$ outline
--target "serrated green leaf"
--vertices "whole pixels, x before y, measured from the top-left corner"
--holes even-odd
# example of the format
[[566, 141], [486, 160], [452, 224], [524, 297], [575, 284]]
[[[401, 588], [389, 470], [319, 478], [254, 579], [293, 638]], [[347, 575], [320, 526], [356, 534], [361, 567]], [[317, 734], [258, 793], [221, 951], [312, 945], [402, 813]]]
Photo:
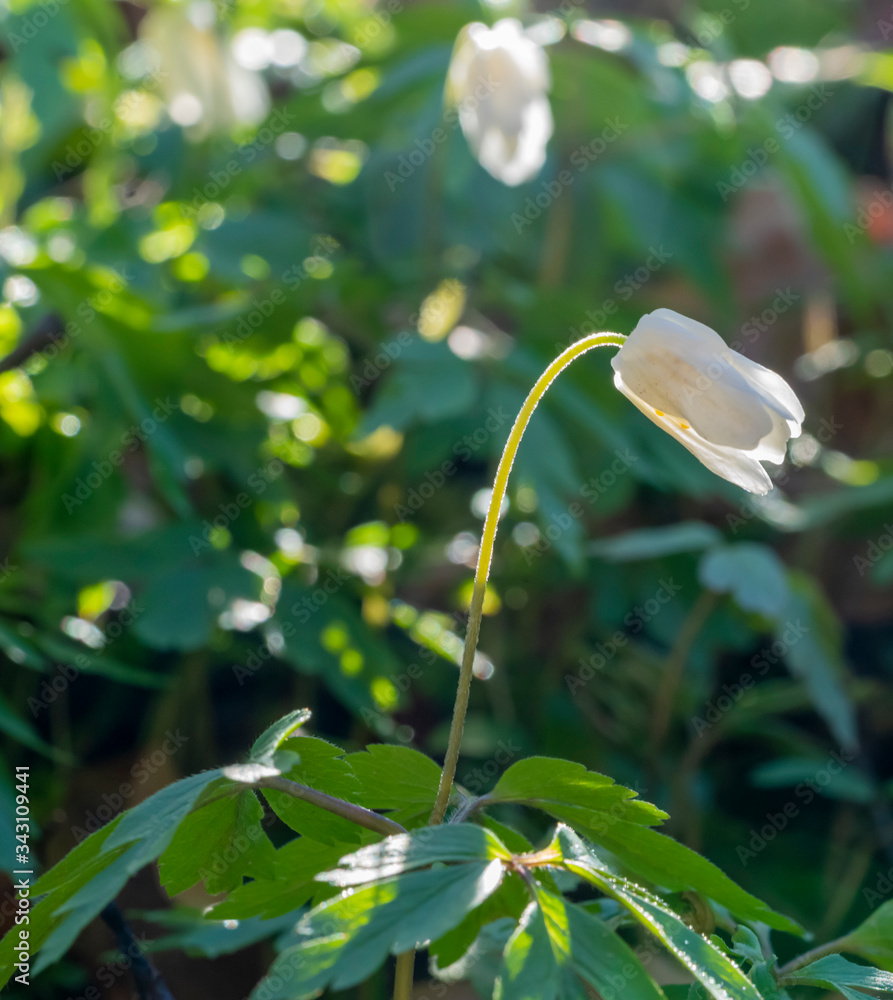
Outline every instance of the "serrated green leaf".
[[883, 992], [893, 992], [893, 973], [856, 964], [837, 954], [827, 956], [791, 973], [784, 977], [784, 983], [809, 985], [827, 989], [836, 990], [849, 1000], [866, 1000], [866, 994], [861, 990], [869, 990]]
[[412, 816], [432, 810], [440, 779], [440, 769], [435, 762], [425, 755], [408, 747], [379, 744], [368, 745], [366, 751], [348, 755], [345, 759], [350, 765], [362, 788], [358, 803], [368, 808], [378, 810], [400, 810]]
[[693, 890], [721, 904], [740, 918], [766, 923], [773, 928], [795, 934], [803, 934], [802, 928], [794, 921], [775, 911], [765, 903], [739, 886], [710, 861], [666, 835], [639, 825], [619, 820], [590, 827], [579, 824], [574, 825], [585, 836], [608, 849], [638, 876], [671, 891]]
[[[230, 893], [229, 897], [210, 911], [214, 919], [243, 919], [256, 916], [265, 919], [272, 919], [299, 909], [312, 899], [325, 895], [327, 887], [313, 879], [316, 875], [335, 866], [344, 853], [345, 844], [329, 845], [300, 837], [278, 849], [274, 861], [274, 874], [272, 879], [247, 883]], [[363, 831], [368, 840], [377, 836], [369, 831]]]
[[257, 1000], [309, 1000], [324, 988], [345, 989], [366, 979], [387, 957], [420, 946], [446, 933], [498, 888], [504, 872], [501, 861], [471, 863], [411, 873], [358, 890], [351, 890], [313, 909], [299, 922], [297, 933], [307, 940], [283, 952], [252, 995]]
[[607, 820], [625, 819], [631, 822], [649, 825], [657, 824], [668, 818], [667, 814], [649, 803], [637, 799], [635, 791], [617, 784], [609, 777], [586, 769], [583, 765], [560, 759], [544, 757], [532, 757], [515, 763], [508, 768], [486, 798], [498, 802], [517, 802], [531, 805], [553, 814], [555, 809], [571, 808], [578, 819], [595, 823], [606, 822], [597, 814], [608, 813]]
[[756, 964], [763, 962], [763, 955], [759, 940], [754, 932], [745, 925], [738, 925], [732, 937], [733, 952]]
[[880, 906], [864, 921], [846, 936], [848, 946], [846, 950], [851, 951], [886, 969], [893, 972], [893, 901], [887, 901]]
[[568, 962], [569, 938], [554, 940], [546, 921], [542, 908], [537, 902], [531, 902], [527, 908], [505, 948], [503, 970], [497, 982], [494, 1000], [555, 1000], [563, 975], [563, 966]]
[[[460, 982], [466, 980], [470, 981], [479, 995], [484, 997], [493, 995], [497, 977], [502, 968], [504, 948], [515, 929], [525, 906], [523, 904], [516, 918], [504, 917], [483, 925], [471, 944], [456, 961], [446, 967], [438, 965], [436, 970], [438, 979], [450, 983]], [[523, 892], [525, 905], [528, 900], [526, 888]]]
[[199, 798], [212, 782], [216, 782], [223, 777], [222, 769], [211, 769], [174, 782], [125, 813], [102, 850], [107, 850], [132, 841], [138, 841], [155, 846], [160, 844], [159, 853], [168, 845], [177, 826], [196, 804]]
[[[361, 795], [362, 788], [350, 765], [344, 758], [342, 749], [321, 739], [310, 737], [292, 737], [279, 743], [276, 753], [277, 763], [284, 753], [294, 753], [301, 761], [282, 774], [289, 779], [350, 802], [357, 802]], [[273, 810], [290, 828], [303, 835], [327, 844], [359, 844], [361, 828], [348, 820], [276, 790], [265, 789], [263, 793]]]
[[[648, 973], [632, 949], [601, 919], [577, 905], [552, 895], [546, 911], [553, 923], [557, 920], [559, 906], [563, 907], [570, 936], [571, 963], [576, 974], [603, 996], [622, 996], [627, 1000], [664, 1000], [661, 990]], [[537, 895], [542, 899], [545, 895], [541, 892]]]
[[337, 869], [319, 874], [317, 880], [341, 887], [362, 884], [440, 862], [488, 861], [498, 858], [509, 861], [511, 853], [490, 830], [469, 824], [458, 824], [423, 828], [412, 833], [395, 835], [341, 858]]
[[[95, 832], [74, 848], [55, 866], [39, 878], [32, 888], [32, 898], [44, 897], [30, 910], [29, 941], [33, 957], [65, 918], [58, 911], [61, 905], [113, 863], [127, 849], [123, 847], [104, 854], [102, 848], [122, 817], [117, 817], [106, 826]], [[8, 933], [0, 941], [0, 988], [4, 985], [13, 974], [17, 953], [12, 950], [18, 939], [17, 935]]]
[[469, 914], [454, 928], [432, 943], [428, 949], [438, 976], [444, 969], [454, 966], [474, 945], [479, 936], [487, 925], [510, 918], [512, 926], [517, 923], [529, 902], [529, 894], [520, 876], [516, 873], [508, 872], [497, 890]]
[[533, 844], [524, 836], [513, 828], [497, 820], [482, 811], [477, 817], [477, 821], [484, 827], [494, 833], [512, 853], [519, 854], [533, 851]]
[[170, 896], [179, 894], [203, 879], [207, 893], [212, 895], [233, 890], [242, 884], [244, 875], [257, 879], [273, 878], [276, 851], [262, 827], [263, 809], [254, 792], [246, 789], [235, 795], [221, 798], [187, 815], [159, 860], [160, 881]]
[[708, 589], [718, 593], [729, 593], [743, 610], [762, 614], [774, 620], [788, 602], [789, 590], [785, 567], [775, 552], [767, 546], [756, 543], [744, 542], [739, 544], [716, 547], [708, 551], [701, 559], [698, 571], [699, 582]]
[[643, 887], [612, 873], [596, 854], [569, 830], [559, 828], [556, 838], [568, 867], [627, 908], [633, 917], [660, 940], [717, 1000], [763, 1000], [754, 985], [729, 958], [706, 938], [689, 927], [661, 900]]
[[780, 1000], [781, 996], [787, 996], [779, 989], [777, 981], [768, 963], [764, 961], [755, 964], [751, 971], [750, 975], [757, 989], [766, 1000]]
[[260, 735], [251, 747], [249, 758], [252, 762], [264, 763], [268, 762], [281, 743], [312, 717], [309, 709], [298, 709], [289, 713], [275, 722]]
[[[47, 908], [41, 918], [52, 922], [52, 926], [33, 965], [34, 975], [63, 956], [80, 932], [118, 893], [130, 877], [161, 854], [169, 844], [178, 826], [210, 784], [220, 779], [220, 771], [212, 770], [178, 781], [147, 799], [118, 818], [103, 831], [104, 837], [95, 841], [92, 836], [58, 866], [41, 879], [39, 891], [48, 891], [46, 886], [58, 888], [58, 893], [50, 895], [41, 905]], [[88, 843], [100, 845], [97, 852], [77, 854]]]
[[525, 914], [526, 921], [513, 936], [506, 950], [506, 971], [502, 978], [503, 996], [524, 1000], [536, 1000], [540, 995], [568, 997], [584, 997], [588, 995], [582, 984], [586, 983], [603, 996], [622, 995], [630, 1000], [665, 1000], [661, 991], [629, 946], [599, 918], [560, 896], [538, 886], [536, 890], [536, 902]]

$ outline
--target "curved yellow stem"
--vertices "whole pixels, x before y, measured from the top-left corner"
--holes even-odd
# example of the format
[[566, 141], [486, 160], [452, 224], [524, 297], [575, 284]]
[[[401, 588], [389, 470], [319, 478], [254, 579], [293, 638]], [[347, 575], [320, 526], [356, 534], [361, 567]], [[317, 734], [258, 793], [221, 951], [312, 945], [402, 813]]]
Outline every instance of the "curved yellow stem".
[[509, 475], [523, 434], [534, 410], [556, 376], [576, 358], [594, 348], [604, 346], [621, 346], [626, 338], [615, 333], [593, 333], [571, 345], [554, 359], [538, 379], [525, 401], [513, 425], [499, 463], [485, 521], [479, 552], [462, 662], [448, 745], [439, 787], [429, 825], [437, 825], [442, 822], [448, 803], [456, 770], [469, 697], [487, 579], [489, 575], [500, 511], [505, 494]]

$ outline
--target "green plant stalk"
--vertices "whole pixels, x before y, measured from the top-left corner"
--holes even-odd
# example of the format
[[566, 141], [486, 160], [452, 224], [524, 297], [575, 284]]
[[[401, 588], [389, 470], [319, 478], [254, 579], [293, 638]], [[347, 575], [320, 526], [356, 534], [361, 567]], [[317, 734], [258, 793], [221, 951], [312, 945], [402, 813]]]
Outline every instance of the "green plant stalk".
[[415, 951], [411, 950], [400, 954], [396, 958], [394, 994], [394, 1000], [411, 1000], [413, 988], [413, 980], [415, 956]]
[[464, 649], [447, 750], [439, 787], [429, 825], [439, 825], [444, 818], [455, 776], [468, 704], [487, 581], [491, 564], [501, 505], [506, 492], [507, 482], [521, 439], [534, 410], [557, 375], [575, 359], [593, 348], [604, 346], [622, 346], [626, 337], [612, 333], [593, 333], [571, 345], [555, 358], [540, 376], [527, 397], [513, 425], [499, 462], [481, 539]]
[[776, 978], [779, 983], [798, 970], [821, 958], [850, 949], [850, 935], [845, 935], [807, 951], [776, 970]]
[[[505, 495], [508, 479], [521, 439], [534, 410], [557, 375], [576, 358], [594, 348], [604, 346], [621, 346], [626, 338], [622, 335], [611, 333], [593, 333], [571, 345], [554, 359], [538, 379], [525, 401], [513, 425], [499, 462], [485, 522], [479, 551], [463, 655], [446, 756], [433, 811], [428, 825], [438, 825], [443, 821], [455, 776], [469, 698], [484, 601], [501, 506]], [[394, 1000], [411, 1000], [414, 951], [407, 951], [397, 956], [395, 976]]]
[[405, 828], [390, 819], [364, 807], [353, 804], [280, 776], [266, 776], [253, 783], [254, 787], [275, 790], [307, 802], [384, 836], [405, 833]]

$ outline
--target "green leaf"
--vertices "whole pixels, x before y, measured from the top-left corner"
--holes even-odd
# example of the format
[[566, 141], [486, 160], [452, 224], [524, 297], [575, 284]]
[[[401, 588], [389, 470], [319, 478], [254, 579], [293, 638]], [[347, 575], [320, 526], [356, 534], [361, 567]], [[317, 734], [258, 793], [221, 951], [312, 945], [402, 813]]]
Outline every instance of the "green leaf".
[[624, 818], [634, 823], [657, 824], [668, 818], [667, 814], [649, 803], [636, 799], [636, 792], [616, 783], [609, 777], [586, 769], [583, 765], [560, 759], [543, 757], [531, 757], [513, 764], [504, 773], [486, 799], [498, 802], [517, 802], [534, 806], [562, 819], [572, 813], [577, 820], [594, 824], [605, 823], [605, 813], [610, 820]]
[[[328, 845], [305, 838], [298, 838], [281, 847], [275, 852], [273, 877], [268, 880], [260, 880], [244, 884], [229, 894], [228, 898], [212, 909], [211, 914], [215, 919], [243, 919], [257, 916], [266, 919], [272, 919], [296, 911], [312, 899], [326, 896], [328, 887], [314, 880], [316, 875], [337, 865], [345, 849], [344, 844]], [[365, 838], [370, 839], [376, 835], [364, 830]]]
[[[252, 575], [238, 566], [214, 567], [182, 568], [176, 575], [160, 577], [148, 585], [141, 595], [146, 609], [133, 626], [134, 631], [148, 647], [163, 650], [190, 651], [200, 649], [209, 642], [220, 612], [209, 603], [208, 595], [216, 586], [246, 597], [254, 597]], [[227, 580], [221, 579], [225, 571]]]
[[51, 893], [39, 906], [46, 907], [40, 918], [51, 926], [33, 967], [35, 974], [62, 957], [80, 932], [118, 893], [130, 877], [160, 855], [171, 841], [177, 828], [209, 785], [220, 778], [220, 772], [213, 769], [176, 782], [124, 813], [69, 854], [62, 862], [40, 879], [34, 888], [34, 894]]
[[[753, 981], [759, 993], [767, 1000], [788, 1000], [787, 994], [780, 989], [775, 976], [768, 962], [762, 961], [754, 965], [750, 973], [750, 977]], [[773, 967], [775, 963], [774, 955], [772, 959]]]
[[133, 840], [153, 848], [159, 845], [158, 854], [167, 846], [179, 824], [191, 810], [208, 786], [222, 778], [222, 770], [212, 769], [177, 781], [151, 796], [132, 809], [127, 811], [106, 844], [104, 851]]
[[166, 688], [169, 684], [169, 678], [145, 669], [122, 663], [111, 656], [103, 649], [93, 651], [81, 644], [46, 633], [39, 633], [33, 640], [40, 649], [58, 663], [76, 666], [79, 671], [85, 674], [93, 674], [123, 683], [150, 688]]
[[6, 699], [0, 696], [0, 732], [4, 732], [19, 743], [51, 758], [56, 760], [72, 762], [71, 758], [62, 751], [45, 742], [33, 727], [16, 713]]
[[814, 706], [841, 747], [848, 749], [859, 746], [855, 707], [844, 685], [847, 672], [843, 655], [843, 639], [840, 621], [818, 585], [806, 573], [792, 572], [790, 597], [785, 607], [783, 619], [776, 627], [776, 637], [785, 647], [785, 661], [792, 675], [804, 683]]
[[554, 1000], [563, 974], [563, 966], [568, 960], [569, 942], [566, 936], [555, 934], [557, 940], [553, 940], [553, 927], [548, 927], [541, 906], [534, 901], [526, 909], [517, 928], [507, 943], [504, 954], [504, 968], [494, 995], [499, 1000]]
[[788, 601], [789, 589], [784, 565], [771, 548], [757, 543], [741, 543], [734, 545], [716, 547], [707, 552], [701, 560], [698, 573], [700, 583], [709, 590], [719, 593], [730, 593], [738, 605], [745, 611], [762, 614], [774, 620]]
[[839, 955], [834, 954], [820, 959], [785, 976], [783, 982], [808, 985], [826, 989], [836, 990], [849, 1000], [866, 1000], [866, 994], [859, 991], [866, 990], [885, 992], [893, 992], [893, 973], [856, 964]]
[[[445, 969], [453, 967], [475, 944], [486, 926], [510, 918], [511, 928], [517, 924], [529, 901], [529, 897], [525, 884], [517, 873], [508, 872], [499, 888], [480, 905], [471, 912], [454, 928], [432, 943], [428, 949], [432, 959], [432, 968], [436, 969], [438, 978], [445, 978], [442, 974]], [[494, 981], [498, 964], [494, 961], [492, 977]], [[499, 952], [509, 935], [507, 933], [500, 943]]]
[[345, 989], [364, 981], [388, 957], [423, 945], [447, 932], [497, 889], [503, 877], [503, 864], [498, 861], [476, 862], [411, 873], [357, 890], [351, 890], [316, 907], [300, 921], [295, 933], [306, 940], [282, 953], [251, 996], [260, 1000], [308, 1000], [324, 988]]
[[722, 535], [713, 525], [699, 521], [685, 521], [663, 527], [640, 529], [624, 533], [591, 543], [588, 550], [592, 554], [611, 562], [622, 562], [655, 559], [684, 552], [698, 551], [721, 542]]
[[398, 810], [406, 816], [416, 816], [432, 809], [440, 780], [440, 769], [432, 759], [421, 753], [408, 747], [379, 744], [368, 745], [366, 751], [350, 754], [345, 758], [362, 786], [358, 803], [374, 810]]
[[623, 996], [628, 1000], [664, 1000], [663, 994], [630, 947], [602, 920], [582, 908], [547, 890], [537, 886], [536, 901], [526, 912], [518, 929], [506, 948], [506, 968], [502, 980], [502, 999], [529, 1000], [557, 995], [587, 997], [580, 981], [592, 987], [602, 996]]
[[487, 861], [495, 859], [511, 860], [511, 853], [492, 832], [481, 827], [470, 824], [458, 824], [423, 828], [412, 833], [395, 835], [341, 858], [338, 869], [320, 874], [318, 879], [340, 887], [362, 884], [440, 862]]
[[581, 833], [610, 851], [638, 876], [670, 891], [693, 890], [724, 906], [741, 919], [763, 922], [776, 929], [802, 935], [802, 928], [794, 921], [776, 912], [764, 902], [740, 887], [711, 862], [684, 845], [661, 833], [638, 825], [619, 820], [592, 827], [576, 826]]
[[661, 989], [648, 973], [632, 948], [600, 919], [581, 907], [553, 895], [552, 913], [563, 907], [567, 915], [573, 967], [578, 976], [595, 989], [603, 997], [623, 995], [624, 1000], [662, 1000], [663, 996]]
[[[103, 854], [103, 848], [122, 817], [119, 816], [75, 847], [55, 866], [40, 877], [32, 888], [32, 899], [44, 896], [30, 911], [29, 938], [32, 956], [36, 955], [66, 918], [58, 912], [61, 905], [113, 864], [127, 849], [123, 847]], [[4, 985], [12, 975], [17, 956], [12, 947], [18, 940], [18, 935], [7, 933], [0, 942], [0, 988]]]
[[[469, 980], [478, 994], [483, 997], [493, 996], [497, 978], [503, 967], [504, 948], [515, 929], [525, 906], [521, 905], [517, 917], [503, 917], [483, 924], [470, 945], [466, 947], [455, 961], [446, 966], [438, 963], [436, 973], [438, 979], [451, 984]], [[486, 907], [485, 903], [471, 914], [467, 920]], [[527, 891], [523, 890], [524, 902], [527, 903]], [[507, 878], [503, 885], [514, 880]]]
[[528, 839], [512, 827], [502, 823], [482, 811], [476, 818], [480, 824], [495, 834], [506, 846], [509, 850], [516, 854], [529, 852], [533, 850], [533, 845]]
[[733, 951], [737, 954], [755, 964], [763, 962], [764, 958], [759, 940], [753, 930], [745, 925], [741, 924], [736, 929], [732, 937]]
[[183, 951], [190, 956], [214, 958], [240, 950], [258, 942], [284, 933], [294, 926], [294, 918], [291, 914], [281, 915], [275, 919], [267, 920], [256, 917], [236, 920], [213, 920], [204, 917], [201, 912], [185, 908], [171, 910], [138, 913], [140, 918], [167, 929], [170, 933], [145, 944], [145, 951], [152, 953], [173, 950]]
[[360, 437], [369, 434], [381, 426], [388, 425], [397, 430], [403, 430], [415, 423], [430, 423], [465, 413], [474, 401], [477, 390], [474, 368], [458, 358], [445, 343], [429, 343], [413, 338], [402, 350], [400, 358], [376, 394], [374, 405], [366, 414], [359, 431]]
[[275, 849], [261, 826], [264, 814], [263, 808], [254, 792], [246, 789], [237, 794], [219, 799], [189, 814], [178, 827], [171, 842], [159, 860], [160, 881], [170, 896], [179, 894], [203, 879], [207, 893], [212, 895], [233, 890], [242, 884], [243, 875], [258, 879], [271, 879], [274, 874]]
[[875, 910], [870, 916], [847, 935], [848, 949], [893, 973], [893, 901], [887, 901]]
[[625, 906], [636, 920], [657, 937], [717, 1000], [763, 1000], [754, 985], [732, 961], [710, 941], [685, 924], [664, 902], [644, 888], [611, 872], [600, 858], [568, 830], [559, 829], [556, 839], [561, 847], [567, 867]]
[[[827, 756], [780, 757], [761, 764], [750, 773], [751, 781], [755, 786], [764, 788], [793, 787], [805, 783], [814, 791], [829, 798], [869, 805], [876, 800], [878, 793], [877, 785], [863, 770], [839, 754], [842, 765]], [[820, 774], [822, 784], [817, 780]], [[829, 765], [833, 765], [833, 772]]]
[[281, 743], [311, 718], [311, 712], [307, 709], [297, 709], [277, 720], [260, 735], [251, 747], [249, 758], [251, 762], [265, 763], [269, 762]]
[[[344, 754], [342, 749], [323, 740], [311, 737], [288, 738], [279, 744], [277, 758], [287, 752], [296, 755], [300, 762], [282, 774], [289, 779], [351, 802], [357, 802], [361, 796], [362, 788]], [[321, 809], [316, 805], [296, 799], [284, 792], [265, 789], [263, 794], [278, 817], [291, 828], [304, 836], [329, 844], [340, 843], [346, 844], [359, 843], [361, 828], [348, 820]]]

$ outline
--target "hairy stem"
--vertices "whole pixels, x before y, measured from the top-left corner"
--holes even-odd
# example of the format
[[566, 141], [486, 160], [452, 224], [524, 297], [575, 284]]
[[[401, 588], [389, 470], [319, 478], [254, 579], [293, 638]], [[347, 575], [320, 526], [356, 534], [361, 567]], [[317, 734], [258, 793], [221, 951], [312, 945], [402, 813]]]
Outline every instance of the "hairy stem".
[[386, 836], [407, 832], [401, 825], [364, 807], [353, 804], [280, 776], [266, 776], [253, 783], [255, 787], [280, 791], [297, 799], [309, 802], [356, 824]]
[[842, 936], [823, 945], [818, 946], [806, 952], [779, 968], [776, 972], [776, 978], [780, 981], [794, 972], [825, 956], [845, 950], [849, 947], [849, 936]]
[[448, 745], [436, 800], [429, 825], [441, 824], [446, 811], [455, 775], [468, 703], [487, 580], [491, 564], [500, 509], [505, 495], [508, 477], [525, 429], [535, 408], [556, 376], [576, 358], [594, 348], [602, 346], [621, 346], [626, 338], [621, 335], [610, 333], [593, 333], [568, 347], [543, 372], [528, 395], [512, 427], [498, 466], [480, 545], [462, 662]]

